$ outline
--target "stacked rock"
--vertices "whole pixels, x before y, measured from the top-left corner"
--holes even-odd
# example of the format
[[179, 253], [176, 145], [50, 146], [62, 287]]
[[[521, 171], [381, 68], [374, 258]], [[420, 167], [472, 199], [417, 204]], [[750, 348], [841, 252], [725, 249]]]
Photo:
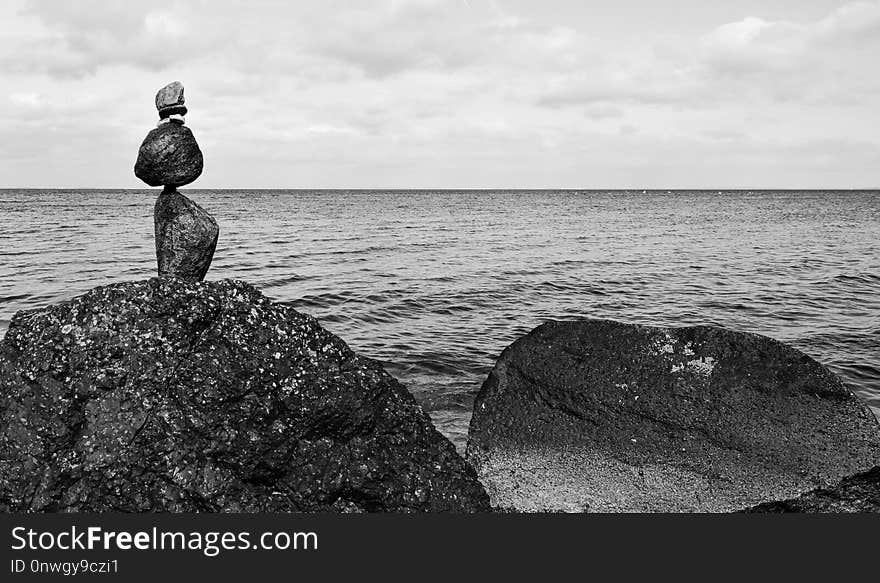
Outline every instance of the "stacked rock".
[[177, 277], [192, 281], [203, 280], [210, 266], [220, 230], [214, 218], [197, 204], [177, 191], [177, 187], [191, 183], [199, 177], [203, 169], [203, 155], [191, 131], [184, 125], [186, 112], [183, 85], [179, 82], [173, 82], [160, 89], [155, 100], [160, 119], [157, 127], [149, 132], [140, 147], [134, 170], [135, 175], [150, 186], [165, 186], [154, 207], [155, 239], [159, 277]]

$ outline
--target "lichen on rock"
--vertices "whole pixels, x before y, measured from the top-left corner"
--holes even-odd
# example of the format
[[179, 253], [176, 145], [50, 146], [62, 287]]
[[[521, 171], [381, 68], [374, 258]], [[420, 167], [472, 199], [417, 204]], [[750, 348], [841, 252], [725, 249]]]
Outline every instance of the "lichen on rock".
[[175, 278], [153, 279], [102, 286], [69, 302], [16, 314], [0, 346], [0, 512], [120, 511], [223, 512], [359, 511], [479, 511], [488, 509], [488, 499], [475, 474], [438, 431], [405, 388], [374, 361], [359, 356], [310, 317], [266, 298], [258, 290], [240, 281], [190, 282]]

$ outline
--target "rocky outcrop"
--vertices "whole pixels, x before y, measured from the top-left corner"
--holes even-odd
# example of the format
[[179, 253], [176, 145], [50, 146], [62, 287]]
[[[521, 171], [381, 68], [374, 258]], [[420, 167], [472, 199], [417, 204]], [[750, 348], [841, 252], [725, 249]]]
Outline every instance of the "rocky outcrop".
[[754, 513], [880, 513], [880, 466], [876, 466], [870, 470], [844, 479], [839, 483], [829, 488], [816, 489], [793, 499], [763, 503], [744, 511]]
[[810, 490], [825, 487], [880, 463], [880, 429], [874, 416], [832, 373], [803, 353], [766, 337], [710, 327], [666, 329], [595, 320], [548, 322], [513, 343], [504, 352], [477, 395], [466, 451], [496, 506], [518, 510], [615, 511], [734, 511], [764, 502], [795, 497]]
[[474, 472], [436, 430], [410, 394], [376, 362], [354, 354], [343, 341], [321, 328], [313, 318], [272, 302], [246, 283], [231, 281], [193, 283], [173, 278], [122, 283], [98, 288], [67, 303], [17, 313], [0, 347], [0, 512], [113, 511], [207, 511], [276, 512], [299, 511], [478, 511], [488, 509], [488, 498]]
[[162, 123], [149, 132], [140, 146], [134, 170], [135, 175], [150, 186], [183, 186], [196, 180], [203, 171], [203, 155], [190, 129], [180, 123]]
[[193, 201], [175, 190], [164, 192], [158, 197], [154, 208], [155, 242], [159, 277], [173, 276], [192, 281], [201, 281], [205, 276], [211, 264], [219, 234], [219, 228], [214, 218]]

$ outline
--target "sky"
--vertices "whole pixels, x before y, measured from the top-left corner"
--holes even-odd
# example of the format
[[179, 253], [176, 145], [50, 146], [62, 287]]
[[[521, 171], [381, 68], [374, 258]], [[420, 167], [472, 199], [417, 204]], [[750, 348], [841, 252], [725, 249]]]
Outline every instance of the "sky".
[[188, 111], [186, 118], [206, 158], [197, 188], [880, 188], [880, 1], [788, 0], [669, 0], [665, 1], [505, 0], [215, 0], [193, 1], [3, 0], [0, 13], [0, 188], [144, 188], [132, 171], [140, 143], [158, 119], [153, 102], [156, 91], [171, 80], [183, 81]]

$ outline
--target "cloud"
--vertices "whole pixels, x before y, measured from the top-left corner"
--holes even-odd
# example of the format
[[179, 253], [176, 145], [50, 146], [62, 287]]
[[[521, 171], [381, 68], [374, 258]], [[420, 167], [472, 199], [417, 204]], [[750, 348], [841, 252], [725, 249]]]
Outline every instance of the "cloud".
[[785, 75], [817, 76], [841, 65], [841, 56], [853, 57], [853, 53], [875, 50], [880, 44], [880, 2], [855, 2], [840, 7], [821, 19], [810, 22], [783, 20], [773, 21], [752, 17], [720, 26], [702, 37], [699, 49], [699, 66], [715, 74], [731, 76], [748, 77], [770, 73], [783, 81], [788, 81]]
[[0, 64], [6, 71], [18, 73], [42, 73], [61, 78], [81, 78], [95, 73], [104, 67], [127, 66], [152, 71], [167, 69], [195, 54], [200, 54], [216, 42], [215, 36], [204, 31], [191, 29], [191, 22], [197, 22], [190, 6], [177, 6], [159, 1], [147, 4], [128, 2], [97, 2], [93, 0], [73, 3], [41, 0], [31, 0], [21, 9], [19, 17], [27, 23], [27, 36], [14, 40], [14, 55], [4, 51]]
[[556, 87], [543, 92], [536, 100], [537, 105], [553, 108], [562, 108], [572, 106], [585, 106], [589, 109], [599, 109], [610, 104], [633, 104], [659, 106], [689, 103], [695, 104], [701, 96], [691, 82], [674, 78], [656, 79], [651, 76], [635, 73], [625, 76], [603, 76], [574, 74], [556, 83]]
[[807, 50], [808, 40], [802, 32], [803, 26], [785, 22], [770, 22], [754, 17], [747, 17], [741, 21], [725, 24], [713, 30], [701, 39], [701, 63], [717, 70], [736, 73], [767, 69], [780, 70], [792, 67], [804, 56]]
[[865, 72], [871, 67], [880, 44], [880, 2], [857, 2], [844, 5], [822, 18], [808, 22], [789, 20], [769, 20], [755, 16], [720, 25], [695, 39], [679, 39], [674, 47], [657, 45], [633, 58], [625, 54], [598, 67], [574, 70], [553, 80], [534, 100], [538, 105], [555, 108], [607, 103], [623, 103], [661, 107], [714, 107], [723, 102], [762, 101], [779, 102], [796, 101], [813, 102], [839, 99], [868, 101], [880, 93], [878, 82], [866, 81]]
[[14, 73], [42, 73], [61, 78], [79, 78], [95, 75], [101, 68], [124, 66], [147, 71], [172, 70], [192, 61], [208, 60], [240, 73], [274, 72], [312, 81], [344, 79], [356, 74], [379, 79], [407, 72], [437, 71], [453, 74], [467, 67], [536, 69], [549, 70], [576, 64], [577, 34], [571, 27], [538, 25], [510, 14], [493, 2], [465, 2], [446, 0], [378, 0], [360, 4], [337, 0], [311, 4], [270, 2], [266, 0], [213, 2], [180, 2], [162, 0], [146, 3], [89, 0], [73, 3], [59, 3], [53, 0], [26, 0], [17, 17], [29, 23], [28, 35], [6, 45], [16, 53], [0, 59], [1, 68]]
[[[3, 148], [0, 175], [31, 181], [38, 167], [51, 167], [61, 186], [80, 174], [79, 184], [140, 186], [129, 170], [141, 138], [157, 121], [152, 99], [157, 88], [176, 78], [186, 83], [188, 120], [208, 160], [200, 186], [329, 186], [436, 185], [455, 178], [460, 186], [492, 186], [495, 179], [511, 186], [588, 182], [605, 177], [605, 184], [683, 176], [688, 165], [709, 164], [715, 172], [734, 178], [759, 161], [750, 151], [771, 158], [824, 160], [818, 149], [843, 144], [874, 144], [880, 81], [868, 72], [875, 66], [880, 2], [859, 2], [807, 18], [787, 8], [735, 18], [682, 17], [658, 9], [651, 19], [633, 19], [624, 5], [610, 4], [599, 13], [579, 2], [557, 2], [550, 9], [533, 3], [486, 0], [395, 0], [300, 2], [269, 0], [154, 0], [150, 2], [11, 0], [0, 9], [0, 129], [16, 146]], [[873, 159], [848, 146], [836, 154], [841, 169]], [[682, 0], [694, 13], [731, 14], [695, 0]], [[779, 142], [779, 135], [812, 146], [803, 151]], [[613, 13], [621, 25], [604, 31], [606, 13]], [[737, 172], [723, 173], [725, 156]], [[877, 176], [867, 166], [860, 176]]]
[[307, 52], [348, 64], [369, 76], [383, 77], [411, 69], [457, 69], [468, 65], [479, 59], [486, 48], [476, 40], [483, 36], [485, 24], [479, 19], [463, 18], [464, 7], [451, 7], [446, 2], [385, 2], [371, 3], [355, 9], [332, 11], [336, 16], [333, 23], [324, 21], [325, 12], [318, 16], [320, 34], [306, 36], [303, 43]]

